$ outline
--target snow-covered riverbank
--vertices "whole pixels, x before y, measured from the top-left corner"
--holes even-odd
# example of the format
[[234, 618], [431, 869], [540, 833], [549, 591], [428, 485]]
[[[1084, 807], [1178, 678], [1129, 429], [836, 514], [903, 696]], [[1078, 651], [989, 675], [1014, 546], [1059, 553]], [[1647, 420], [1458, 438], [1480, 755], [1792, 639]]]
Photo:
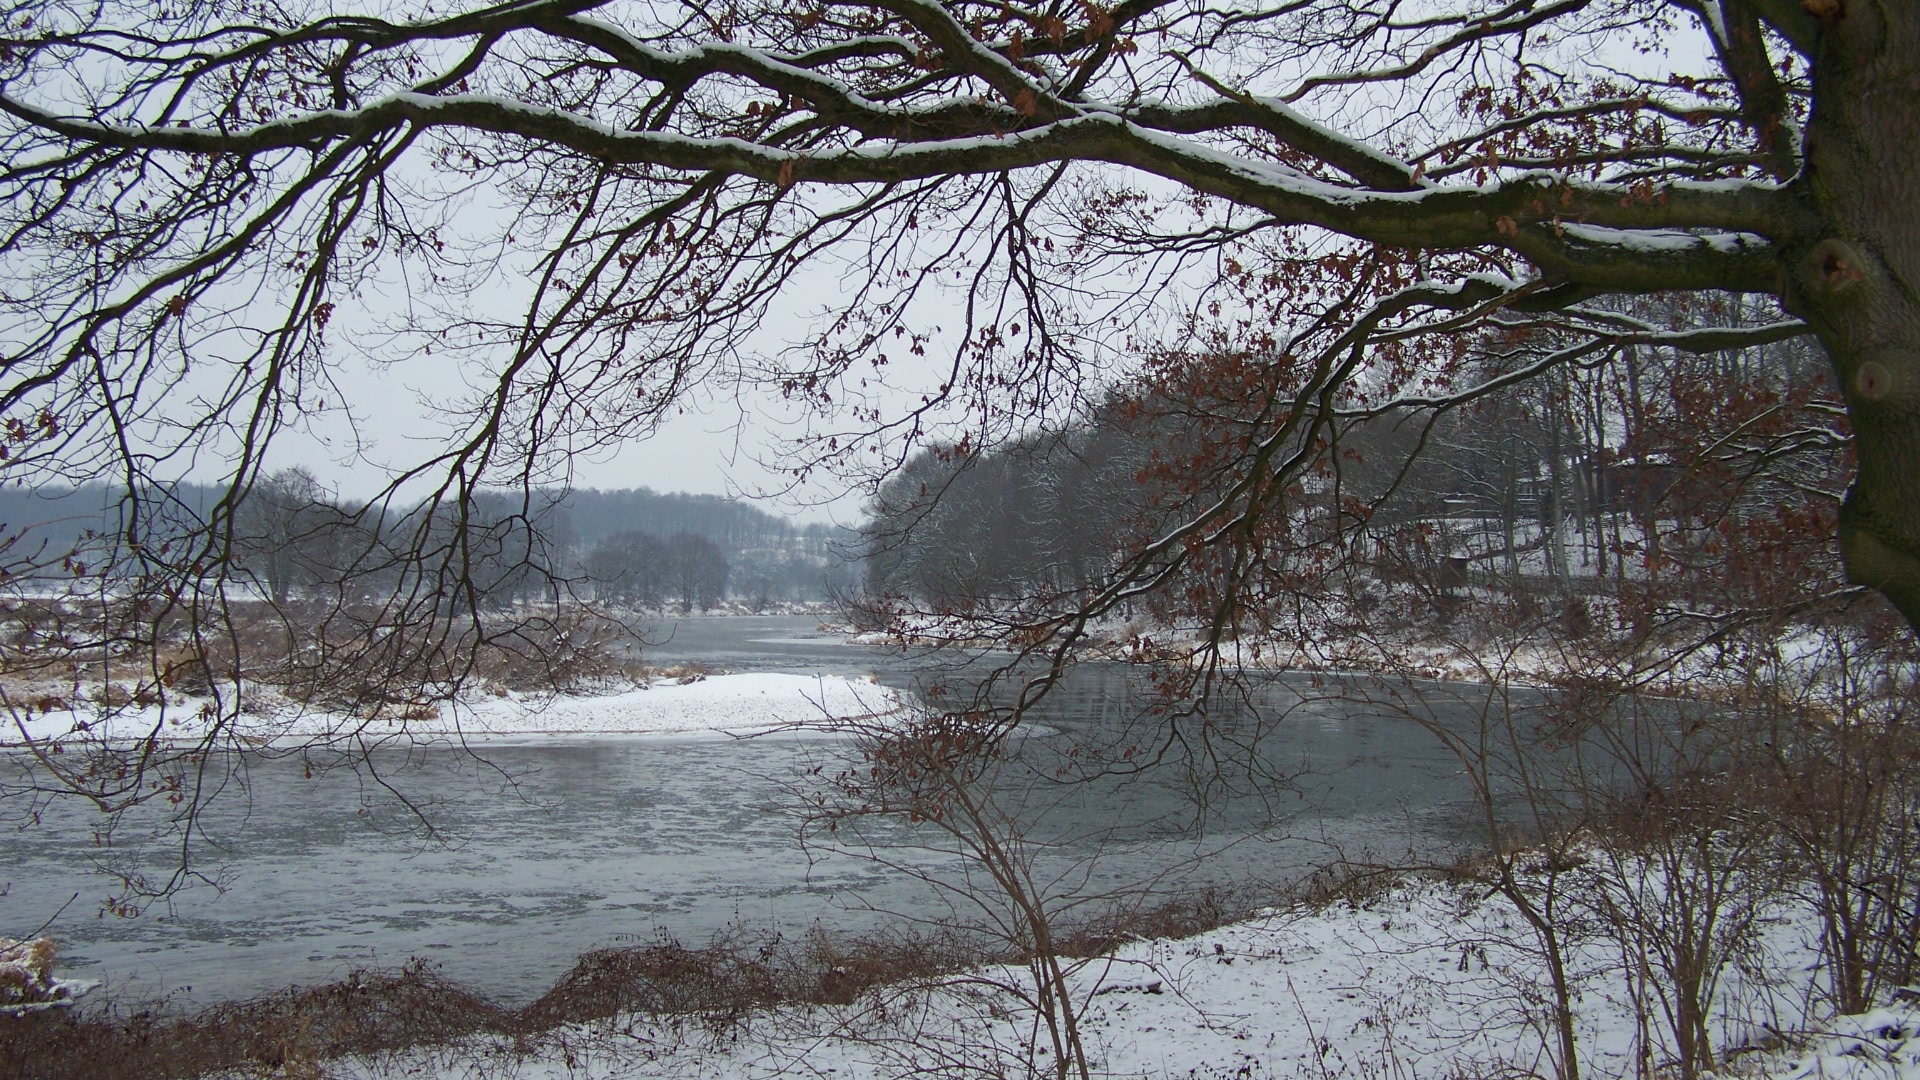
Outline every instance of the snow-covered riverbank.
[[[1429, 882], [1405, 885], [1364, 902], [1273, 911], [1190, 939], [1140, 941], [1077, 967], [1071, 977], [1090, 1061], [1099, 1077], [1284, 1078], [1553, 1075], [1543, 1024], [1544, 973], [1512, 908], [1468, 886]], [[784, 1008], [718, 1027], [632, 1015], [561, 1029], [532, 1042], [491, 1039], [334, 1066], [333, 1074], [367, 1077], [466, 1075], [477, 1066], [489, 1077], [741, 1080], [796, 1076], [849, 1080], [926, 1074], [996, 1076], [1050, 1075], [1044, 1030], [1020, 1000], [1032, 987], [1024, 968], [974, 971], [933, 988], [883, 990], [849, 1006]], [[1920, 1078], [1920, 1013], [1903, 1006], [1858, 1017], [1825, 1018], [1806, 1013], [1816, 926], [1785, 906], [1762, 927], [1753, 965], [1725, 980], [1714, 1034], [1730, 1075], [1775, 1077]], [[1660, 1066], [1659, 1018], [1637, 1009], [1616, 949], [1596, 940], [1576, 953], [1581, 985], [1576, 1005], [1583, 1070], [1594, 1077], [1636, 1076], [1643, 1059]]]
[[364, 718], [282, 704], [224, 719], [197, 698], [178, 699], [168, 704], [110, 709], [74, 706], [64, 699], [45, 708], [18, 706], [0, 734], [0, 747], [68, 740], [140, 741], [151, 737], [176, 742], [200, 741], [219, 722], [229, 737], [248, 743], [343, 738], [440, 741], [531, 742], [620, 738], [736, 738], [782, 734], [831, 734], [903, 713], [906, 704], [898, 692], [867, 679], [764, 673], [659, 678], [613, 693], [548, 695], [482, 694], [431, 707], [408, 709], [404, 715]]

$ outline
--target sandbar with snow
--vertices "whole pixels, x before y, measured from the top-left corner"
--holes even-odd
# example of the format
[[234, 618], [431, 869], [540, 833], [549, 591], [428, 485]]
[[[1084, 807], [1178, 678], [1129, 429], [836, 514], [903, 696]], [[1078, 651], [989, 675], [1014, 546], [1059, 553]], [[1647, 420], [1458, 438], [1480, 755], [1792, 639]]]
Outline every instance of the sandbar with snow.
[[[638, 738], [736, 738], [782, 734], [813, 735], [844, 733], [906, 715], [903, 695], [868, 679], [767, 673], [750, 673], [661, 680], [608, 695], [478, 696], [405, 717], [362, 718], [291, 706], [225, 720], [227, 736], [251, 744], [348, 737], [399, 740], [517, 742]], [[100, 712], [88, 709], [20, 710], [0, 728], [0, 747], [74, 739], [139, 742], [150, 736], [175, 743], [204, 739], [213, 721], [192, 699], [167, 706]]]

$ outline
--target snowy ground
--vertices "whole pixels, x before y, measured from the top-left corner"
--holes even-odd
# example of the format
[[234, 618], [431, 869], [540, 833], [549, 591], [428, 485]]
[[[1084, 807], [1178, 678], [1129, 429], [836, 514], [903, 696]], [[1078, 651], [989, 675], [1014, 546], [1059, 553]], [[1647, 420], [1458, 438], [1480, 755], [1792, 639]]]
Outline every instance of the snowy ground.
[[[1535, 626], [1486, 624], [1481, 616], [1499, 610], [1503, 594], [1483, 587], [1458, 597], [1465, 613], [1449, 622], [1423, 621], [1391, 630], [1373, 630], [1336, 595], [1300, 612], [1301, 622], [1283, 632], [1253, 634], [1209, 644], [1207, 627], [1109, 619], [1088, 625], [1080, 656], [1134, 663], [1154, 662], [1217, 670], [1353, 673], [1412, 680], [1538, 686], [1563, 684], [1570, 678], [1611, 678], [1649, 693], [1711, 700], [1739, 694], [1755, 678], [1778, 677], [1820, 695], [1846, 696], [1860, 690], [1833, 684], [1837, 677], [1858, 675], [1857, 660], [1870, 647], [1857, 628], [1816, 621], [1773, 628], [1763, 641], [1717, 633], [1711, 620], [1679, 620], [1669, 636], [1638, 639], [1605, 596], [1585, 597], [1590, 632], [1574, 636], [1542, 632]], [[964, 617], [906, 612], [887, 631], [840, 629], [849, 643], [909, 650], [994, 648], [1004, 644], [991, 636], [1004, 628], [991, 614], [977, 622]], [[1920, 671], [1903, 669], [1888, 673], [1900, 680], [1920, 679]]]
[[544, 702], [496, 699], [444, 716], [440, 723], [447, 730], [458, 720], [464, 734], [482, 730], [492, 737], [713, 736], [742, 737], [780, 732], [827, 733], [903, 713], [903, 701], [897, 692], [868, 679], [762, 673], [701, 676], [692, 681], [664, 680], [620, 694], [600, 697], [566, 697]]
[[[1110, 957], [1082, 963], [1072, 977], [1094, 1075], [1103, 1077], [1290, 1078], [1553, 1075], [1542, 1041], [1543, 973], [1509, 907], [1459, 886], [1410, 884], [1364, 904], [1271, 912], [1188, 940], [1134, 942]], [[357, 1077], [480, 1076], [549, 1080], [595, 1077], [742, 1080], [783, 1077], [847, 1080], [931, 1074], [1004, 1078], [1051, 1074], [1047, 1039], [1019, 998], [1032, 987], [1024, 969], [989, 969], [932, 989], [886, 991], [848, 1007], [788, 1008], [716, 1028], [627, 1016], [518, 1043], [492, 1040], [334, 1066], [332, 1074]], [[1811, 965], [1810, 924], [1785, 912], [1763, 928], [1765, 965], [1728, 977], [1714, 1034], [1733, 1074], [1744, 1076], [1920, 1079], [1920, 1014], [1906, 1008], [1812, 1024], [1802, 1012]], [[1580, 955], [1579, 1039], [1588, 1077], [1636, 1076], [1643, 1037], [1616, 947], [1596, 942]], [[1806, 1032], [1805, 1038], [1779, 1039], [1779, 1031]]]
[[[741, 737], [785, 733], [819, 734], [903, 713], [903, 701], [897, 692], [864, 679], [757, 673], [662, 679], [619, 692], [600, 695], [484, 695], [399, 717], [368, 719], [284, 706], [240, 716], [226, 734], [249, 743], [341, 737], [518, 742], [644, 737]], [[21, 707], [0, 728], [0, 747], [74, 739], [133, 741], [153, 737], [182, 742], [203, 739], [212, 720], [199, 699], [186, 698], [160, 706], [106, 710], [62, 706], [48, 711]]]

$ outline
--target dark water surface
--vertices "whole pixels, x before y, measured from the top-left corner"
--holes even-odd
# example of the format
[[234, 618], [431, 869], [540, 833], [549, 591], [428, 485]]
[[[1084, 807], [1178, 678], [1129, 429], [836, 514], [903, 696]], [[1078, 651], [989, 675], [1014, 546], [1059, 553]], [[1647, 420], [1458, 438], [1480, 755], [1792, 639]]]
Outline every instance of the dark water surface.
[[[76, 806], [54, 806], [34, 825], [0, 833], [0, 934], [28, 933], [79, 894], [47, 932], [62, 943], [61, 973], [100, 980], [122, 1001], [171, 995], [195, 1003], [332, 980], [357, 967], [388, 967], [425, 956], [451, 977], [511, 1003], [539, 994], [585, 950], [670, 935], [692, 944], [727, 926], [854, 929], [896, 912], [935, 912], [925, 886], [869, 860], [800, 846], [794, 807], [813, 767], [831, 773], [846, 748], [830, 740], [760, 739], [741, 741], [640, 741], [487, 748], [485, 762], [443, 747], [376, 759], [386, 781], [422, 810], [437, 839], [383, 786], [342, 772], [306, 779], [295, 762], [258, 765], [208, 813], [203, 868], [220, 876], [225, 889], [195, 888], [135, 919], [98, 914], [114, 883], [91, 868], [93, 816]], [[1039, 785], [1018, 795], [1037, 817], [1045, 865], [1085, 873], [1092, 887], [1115, 887], [1179, 867], [1198, 850], [1231, 849], [1183, 879], [1286, 879], [1329, 858], [1328, 844], [1394, 850], [1448, 843], [1460, 814], [1458, 770], [1433, 739], [1389, 710], [1320, 701], [1296, 706], [1265, 746], [1267, 761], [1303, 776], [1274, 803], [1240, 795], [1215, 803], [1203, 834], [1170, 831], [1193, 820], [1185, 792], [1155, 776], [1080, 786]], [[927, 673], [926, 663], [819, 633], [812, 617], [703, 618], [657, 628], [650, 661], [696, 660], [725, 670], [867, 675], [907, 688]], [[1088, 666], [1047, 701], [1038, 719], [1055, 734], [1030, 741], [1036, 763], [1064, 754], [1078, 733], [1109, 730], [1135, 709], [1139, 689], [1120, 668]], [[885, 823], [869, 835], [889, 858], [938, 874], [959, 868], [927, 832]], [[1277, 804], [1289, 818], [1279, 829], [1264, 828]], [[168, 866], [168, 851], [153, 850], [153, 866]]]

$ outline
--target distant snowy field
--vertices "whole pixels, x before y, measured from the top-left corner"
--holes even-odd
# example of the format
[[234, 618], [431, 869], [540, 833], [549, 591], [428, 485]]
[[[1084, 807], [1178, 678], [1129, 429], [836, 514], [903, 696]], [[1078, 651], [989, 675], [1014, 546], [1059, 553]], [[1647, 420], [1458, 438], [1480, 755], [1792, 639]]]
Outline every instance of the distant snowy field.
[[[1482, 893], [1442, 884], [1413, 884], [1362, 904], [1276, 911], [1187, 940], [1133, 942], [1109, 957], [1080, 964], [1072, 977], [1094, 1076], [1211, 1080], [1551, 1076], [1554, 1070], [1542, 1044], [1543, 972], [1511, 907]], [[753, 1015], [734, 1028], [625, 1015], [520, 1043], [491, 1039], [330, 1066], [330, 1075], [359, 1077], [478, 1076], [532, 1080], [647, 1078], [698, 1080], [770, 1080], [775, 1077], [864, 1080], [929, 1074], [986, 1077], [1050, 1076], [1046, 1036], [1020, 998], [1032, 989], [1025, 969], [986, 969], [926, 990], [884, 992], [843, 1007], [795, 1007]], [[1785, 909], [1763, 929], [1767, 971], [1729, 972], [1714, 1034], [1732, 1077], [1920, 1080], [1920, 1013], [1903, 1006], [1857, 1017], [1819, 1018], [1802, 1014], [1813, 955], [1814, 922]], [[1645, 1045], [1617, 951], [1595, 942], [1580, 953], [1579, 1035], [1585, 1076], [1638, 1076]], [[1656, 1046], [1649, 1056], [1657, 1069], [1665, 1054]]]
[[[483, 695], [438, 707], [436, 714], [369, 720], [289, 705], [241, 717], [223, 734], [248, 743], [320, 739], [522, 742], [627, 738], [735, 738], [781, 734], [829, 735], [905, 715], [906, 702], [898, 692], [865, 679], [760, 673], [663, 680], [605, 695]], [[87, 708], [17, 709], [0, 732], [0, 746], [73, 739], [197, 741], [207, 735], [210, 721], [194, 699], [165, 707], [130, 708], [104, 715]]]

